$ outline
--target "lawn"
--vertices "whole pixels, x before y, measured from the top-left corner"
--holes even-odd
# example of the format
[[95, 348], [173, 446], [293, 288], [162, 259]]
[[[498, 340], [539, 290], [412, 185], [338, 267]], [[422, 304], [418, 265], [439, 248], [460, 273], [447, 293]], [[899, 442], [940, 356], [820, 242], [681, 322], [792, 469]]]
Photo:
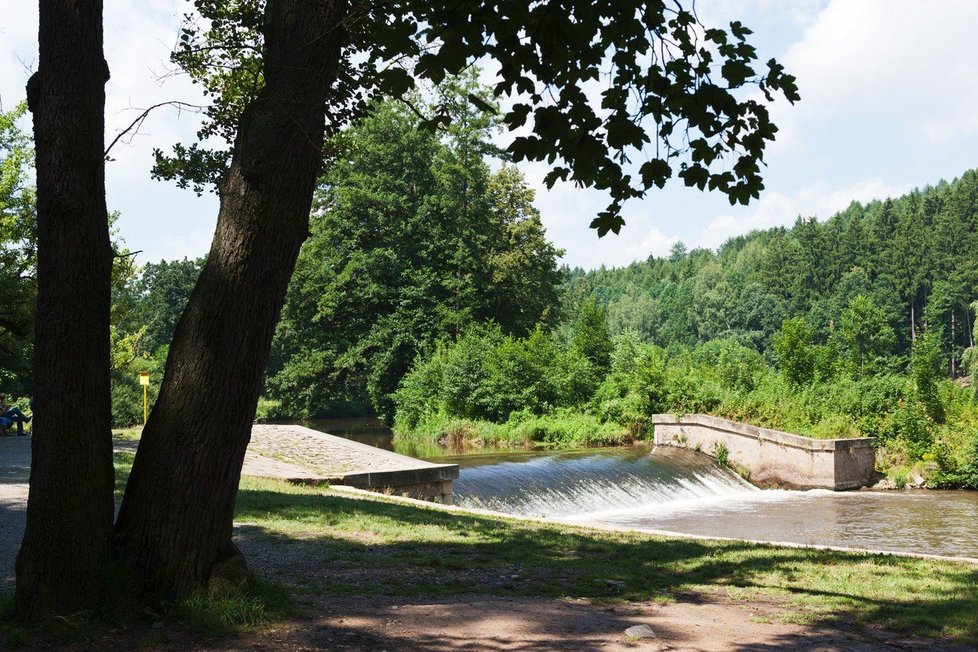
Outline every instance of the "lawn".
[[[258, 576], [254, 594], [214, 599], [198, 594], [182, 602], [162, 605], [127, 625], [47, 625], [39, 631], [0, 624], [0, 644], [32, 646], [30, 641], [81, 642], [82, 647], [122, 636], [122, 641], [189, 641], [201, 635], [213, 640], [246, 630], [261, 632], [295, 616], [294, 606], [359, 596], [400, 596], [406, 600], [466, 596], [517, 596], [558, 600], [577, 599], [600, 605], [652, 602], [731, 601], [748, 606], [764, 603], [772, 620], [845, 629], [870, 627], [978, 645], [978, 565], [962, 563], [718, 541], [662, 537], [452, 511], [379, 495], [297, 485], [245, 477], [241, 482], [235, 514], [235, 538]], [[133, 459], [130, 452], [116, 452], [118, 499]]]
[[735, 600], [776, 600], [783, 608], [783, 620], [830, 625], [876, 625], [920, 635], [978, 643], [978, 566], [960, 563], [728, 542], [659, 537], [452, 512], [389, 500], [247, 478], [241, 483], [236, 512], [239, 538], [256, 537], [286, 546], [296, 542], [315, 556], [316, 578], [300, 584], [298, 591], [330, 596], [365, 595], [442, 596], [482, 594], [586, 599], [611, 602], [656, 601], [720, 594]]

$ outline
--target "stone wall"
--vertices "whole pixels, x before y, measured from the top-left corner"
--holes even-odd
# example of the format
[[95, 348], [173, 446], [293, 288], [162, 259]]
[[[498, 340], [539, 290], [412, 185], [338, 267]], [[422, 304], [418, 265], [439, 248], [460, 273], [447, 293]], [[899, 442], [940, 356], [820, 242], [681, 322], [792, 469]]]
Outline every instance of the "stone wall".
[[822, 488], [836, 490], [849, 490], [872, 484], [875, 476], [875, 451], [871, 438], [823, 440], [801, 436], [701, 414], [681, 415], [662, 414], [653, 416], [656, 445], [668, 445], [696, 449], [715, 457], [719, 449], [725, 447], [729, 463], [747, 469], [752, 482], [794, 488]]

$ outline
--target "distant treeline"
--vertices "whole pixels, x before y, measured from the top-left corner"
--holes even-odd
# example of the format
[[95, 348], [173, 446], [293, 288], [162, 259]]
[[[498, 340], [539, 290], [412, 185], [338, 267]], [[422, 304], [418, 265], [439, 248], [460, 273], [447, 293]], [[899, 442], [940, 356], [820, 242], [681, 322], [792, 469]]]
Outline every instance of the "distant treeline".
[[565, 305], [572, 306], [589, 296], [607, 309], [612, 332], [632, 331], [661, 346], [694, 344], [720, 338], [733, 338], [761, 352], [771, 353], [774, 335], [788, 318], [803, 317], [817, 342], [828, 342], [854, 297], [863, 295], [882, 311], [895, 336], [887, 354], [908, 361], [913, 342], [924, 329], [938, 331], [949, 375], [961, 374], [959, 363], [963, 350], [973, 345], [971, 303], [978, 298], [978, 177], [972, 169], [956, 180], [917, 190], [898, 198], [862, 204], [856, 203], [825, 221], [799, 217], [791, 228], [773, 228], [732, 238], [716, 252], [676, 245], [668, 258], [653, 257], [620, 269], [576, 270], [569, 272], [564, 291]]

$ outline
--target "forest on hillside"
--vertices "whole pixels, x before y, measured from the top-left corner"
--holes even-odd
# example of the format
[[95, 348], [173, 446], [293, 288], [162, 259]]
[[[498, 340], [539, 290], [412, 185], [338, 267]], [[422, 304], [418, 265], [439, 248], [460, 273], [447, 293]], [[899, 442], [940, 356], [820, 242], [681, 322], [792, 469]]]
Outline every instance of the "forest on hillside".
[[[715, 251], [675, 246], [669, 257], [651, 257], [623, 268], [586, 271], [557, 267], [561, 253], [548, 241], [529, 187], [516, 167], [501, 162], [491, 139], [498, 126], [488, 94], [471, 78], [444, 85], [432, 102], [454, 113], [451, 128], [430, 131], [405, 104], [385, 103], [332, 143], [336, 163], [319, 182], [309, 240], [302, 249], [275, 338], [257, 418], [266, 419], [376, 414], [390, 420], [403, 438], [464, 444], [586, 444], [623, 442], [648, 435], [648, 416], [657, 412], [709, 412], [820, 437], [875, 436], [881, 444], [881, 465], [899, 476], [924, 473], [936, 484], [978, 486], [978, 409], [967, 377], [976, 369], [974, 307], [978, 277], [978, 175], [972, 171], [896, 198], [851, 206], [824, 221], [799, 217], [793, 225], [738, 235]], [[162, 261], [137, 267], [121, 240], [116, 242], [112, 316], [113, 418], [117, 425], [136, 424], [142, 416], [138, 371], [161, 374], [176, 324], [205, 260]], [[6, 257], [0, 286], [12, 310], [3, 326], [4, 391], [28, 403], [34, 290], [31, 188], [26, 184], [29, 141], [16, 127], [23, 106], [4, 116]], [[465, 100], [481, 92], [486, 111]]]
[[405, 438], [481, 442], [617, 443], [647, 434], [650, 415], [660, 412], [706, 412], [820, 437], [874, 436], [880, 445], [880, 464], [901, 485], [909, 477], [924, 477], [934, 486], [978, 486], [978, 410], [966, 375], [975, 370], [974, 304], [978, 265], [970, 254], [978, 243], [978, 175], [970, 170], [955, 180], [868, 205], [856, 203], [825, 221], [799, 217], [793, 226], [754, 232], [731, 239], [715, 252], [676, 245], [668, 258], [653, 257], [620, 269], [566, 270], [562, 293], [563, 324], [552, 332], [542, 328], [526, 339], [511, 338], [491, 329], [473, 329], [458, 341], [445, 343], [413, 368], [398, 393], [397, 429]]
[[618, 269], [572, 270], [566, 283], [565, 300], [571, 305], [588, 295], [606, 307], [612, 332], [634, 331], [644, 340], [666, 346], [674, 344], [691, 345], [729, 336], [765, 354], [772, 352], [773, 337], [787, 318], [803, 317], [817, 343], [830, 343], [846, 309], [858, 295], [866, 297], [893, 331], [893, 343], [880, 350], [896, 368], [907, 363], [915, 337], [929, 329], [938, 333], [949, 376], [961, 375], [960, 360], [964, 350], [973, 345], [971, 304], [978, 298], [978, 209], [978, 180], [973, 169], [955, 180], [920, 189], [898, 198], [862, 204], [857, 203], [824, 221], [799, 216], [793, 226], [757, 231], [730, 239], [716, 252], [676, 245], [668, 258], [653, 258]]

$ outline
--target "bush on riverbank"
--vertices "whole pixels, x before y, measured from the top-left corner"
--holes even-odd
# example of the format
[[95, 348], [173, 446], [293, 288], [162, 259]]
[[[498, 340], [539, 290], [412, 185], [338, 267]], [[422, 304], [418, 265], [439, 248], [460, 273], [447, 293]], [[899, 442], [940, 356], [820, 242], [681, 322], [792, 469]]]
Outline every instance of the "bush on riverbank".
[[978, 410], [973, 393], [941, 377], [924, 350], [914, 358], [906, 375], [897, 374], [884, 364], [872, 373], [857, 371], [829, 347], [818, 347], [820, 372], [798, 377], [798, 365], [777, 370], [756, 351], [732, 339], [715, 340], [693, 347], [659, 347], [626, 333], [610, 340], [610, 356], [604, 361], [606, 372], [575, 347], [575, 339], [537, 331], [525, 340], [504, 336], [497, 329], [481, 327], [464, 333], [457, 342], [443, 344], [431, 356], [418, 360], [398, 391], [395, 431], [402, 440], [469, 446], [517, 446], [538, 443], [560, 446], [611, 444], [648, 436], [652, 414], [701, 412], [818, 438], [875, 437], [882, 449], [879, 458], [883, 470], [898, 469], [924, 475], [932, 486], [978, 486], [978, 446], [971, 443], [978, 430]]
[[559, 410], [552, 414], [536, 415], [525, 412], [513, 412], [505, 422], [498, 423], [477, 419], [464, 419], [442, 414], [430, 415], [410, 429], [400, 429], [395, 425], [395, 435], [398, 439], [416, 444], [439, 444], [457, 450], [486, 447], [507, 448], [518, 448], [538, 445], [563, 448], [622, 445], [633, 442], [636, 435], [627, 428], [614, 422], [602, 421], [594, 415], [566, 410]]

